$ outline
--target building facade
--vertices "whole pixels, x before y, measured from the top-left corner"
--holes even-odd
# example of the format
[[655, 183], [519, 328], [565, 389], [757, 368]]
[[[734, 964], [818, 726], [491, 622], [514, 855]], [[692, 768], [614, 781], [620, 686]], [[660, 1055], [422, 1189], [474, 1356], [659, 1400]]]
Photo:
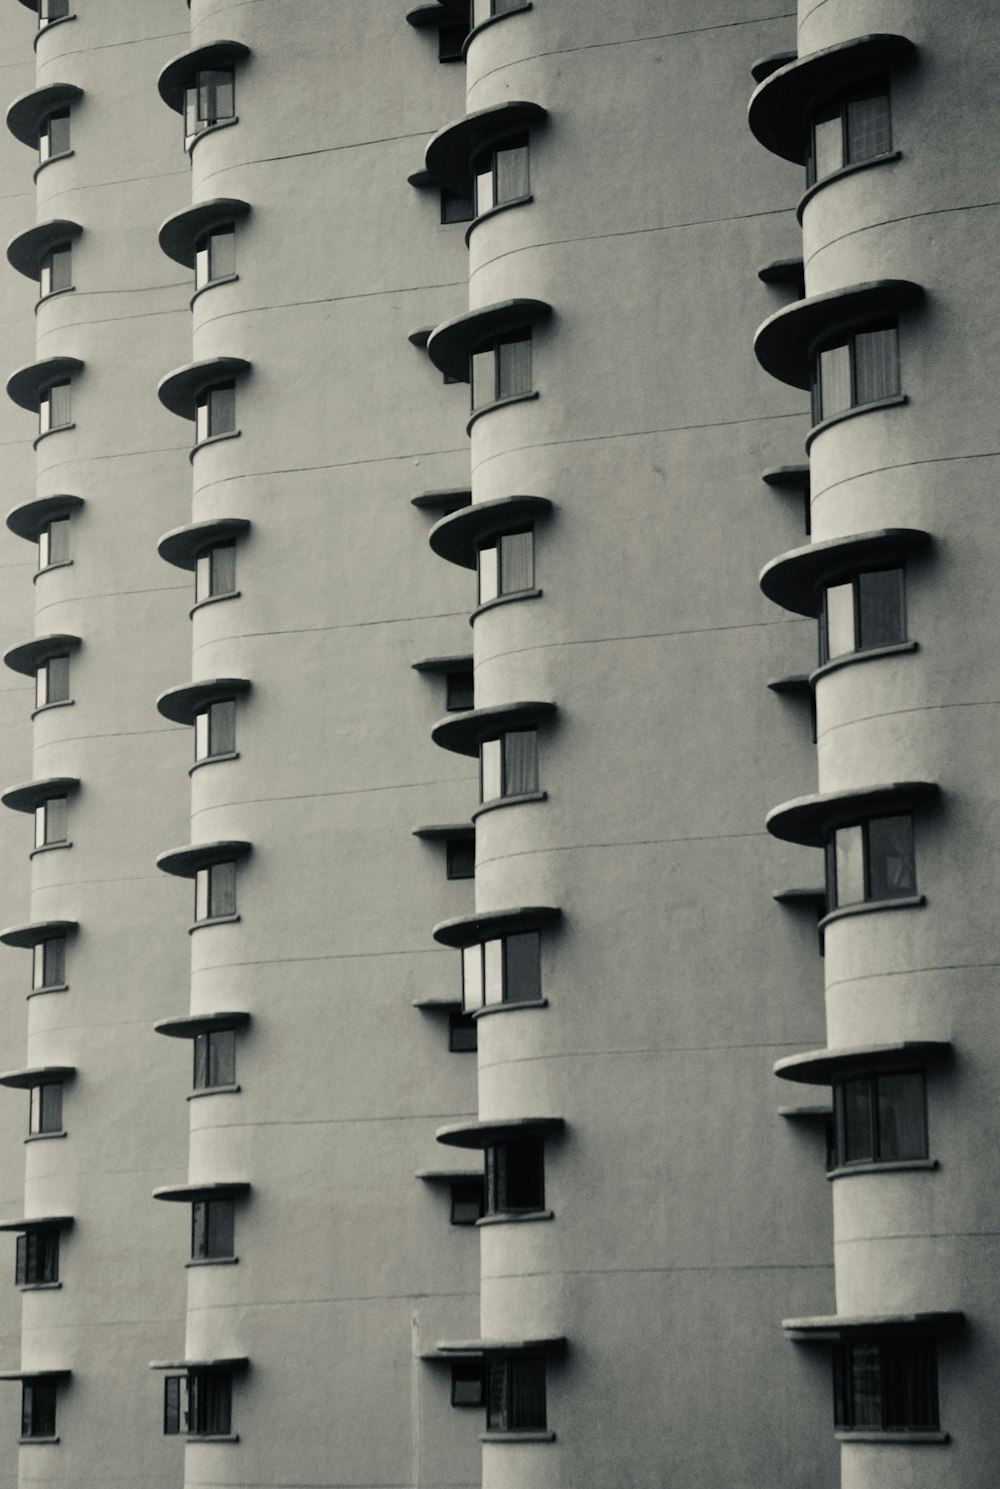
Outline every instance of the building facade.
[[929, 0], [801, 0], [798, 17], [757, 0], [432, 0], [7, 0], [0, 21], [8, 132], [3, 154], [5, 380], [4, 802], [0, 1213], [12, 1273], [0, 1296], [0, 1485], [248, 1486], [260, 1489], [882, 1488], [993, 1484], [997, 1210], [988, 1177], [997, 1102], [993, 918], [992, 656], [987, 242], [997, 204], [970, 164], [1000, 30], [985, 0], [950, 15]]

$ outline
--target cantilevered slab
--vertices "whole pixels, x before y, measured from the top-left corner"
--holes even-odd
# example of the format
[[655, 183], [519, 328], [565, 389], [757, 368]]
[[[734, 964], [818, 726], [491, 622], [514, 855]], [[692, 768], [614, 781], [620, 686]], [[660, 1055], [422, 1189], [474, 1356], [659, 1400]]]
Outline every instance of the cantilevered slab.
[[521, 100], [507, 100], [473, 112], [445, 126], [434, 135], [425, 150], [425, 167], [434, 178], [449, 189], [460, 193], [467, 189], [471, 174], [472, 157], [484, 146], [543, 121], [548, 113], [540, 104]]
[[507, 1139], [535, 1136], [553, 1136], [563, 1133], [565, 1126], [564, 1119], [556, 1116], [504, 1118], [487, 1122], [471, 1121], [443, 1126], [435, 1132], [435, 1139], [445, 1145], [469, 1149], [483, 1149]]
[[551, 316], [552, 308], [547, 302], [525, 298], [507, 300], [472, 310], [441, 323], [431, 334], [427, 343], [428, 355], [438, 370], [458, 381], [468, 382], [470, 375], [470, 355], [477, 345], [488, 338], [541, 323]]
[[68, 936], [78, 930], [78, 922], [73, 920], [54, 919], [9, 927], [0, 932], [0, 943], [16, 948], [29, 949], [48, 940]]
[[766, 828], [776, 838], [806, 846], [823, 847], [831, 830], [838, 826], [876, 816], [895, 814], [933, 801], [939, 794], [938, 784], [924, 781], [902, 781], [826, 793], [818, 793], [794, 799], [773, 809], [766, 818]]
[[952, 1049], [950, 1041], [919, 1040], [836, 1048], [820, 1049], [782, 1058], [774, 1064], [774, 1074], [782, 1079], [807, 1084], [826, 1085], [851, 1073], [939, 1061], [948, 1057]]
[[440, 746], [453, 752], [473, 757], [477, 755], [481, 740], [498, 732], [550, 721], [557, 713], [556, 703], [543, 701], [519, 701], [494, 706], [468, 710], [445, 717], [433, 727], [431, 733], [433, 741]]
[[865, 567], [903, 560], [909, 555], [929, 546], [932, 540], [928, 531], [910, 528], [888, 528], [868, 531], [804, 545], [785, 553], [770, 561], [761, 571], [758, 584], [766, 597], [786, 609], [805, 616], [815, 617], [819, 615], [822, 586], [832, 578]]
[[156, 707], [162, 716], [173, 722], [190, 726], [194, 724], [196, 714], [215, 702], [226, 701], [246, 695], [252, 687], [248, 679], [227, 677], [210, 679], [175, 687], [165, 691], [156, 699]]
[[178, 416], [192, 420], [196, 417], [198, 396], [207, 389], [247, 373], [251, 365], [247, 360], [235, 357], [220, 356], [190, 363], [170, 373], [160, 381], [157, 391], [160, 401], [168, 411]]
[[429, 545], [437, 555], [457, 565], [474, 570], [477, 566], [478, 548], [485, 539], [499, 532], [546, 517], [554, 508], [550, 499], [531, 495], [511, 495], [493, 500], [465, 505], [438, 520], [428, 534]]
[[160, 249], [168, 257], [187, 268], [194, 270], [199, 239], [213, 230], [244, 219], [251, 211], [250, 205], [239, 198], [220, 197], [195, 204], [167, 218], [160, 227], [158, 237]]
[[811, 358], [817, 346], [841, 332], [908, 310], [920, 302], [924, 289], [913, 281], [887, 278], [852, 285], [792, 302], [777, 311], [760, 325], [754, 339], [754, 350], [761, 367], [776, 379], [799, 389], [808, 390], [811, 382]]
[[80, 224], [72, 220], [59, 218], [40, 223], [24, 231], [11, 240], [6, 249], [7, 259], [15, 270], [33, 280], [38, 280], [42, 259], [45, 253], [78, 237], [83, 230]]
[[43, 396], [54, 384], [68, 380], [83, 369], [84, 364], [80, 359], [69, 356], [52, 356], [18, 368], [7, 380], [6, 389], [8, 396], [22, 408], [37, 413]]
[[233, 541], [246, 533], [251, 527], [249, 519], [237, 518], [221, 518], [184, 525], [169, 531], [158, 541], [158, 553], [163, 560], [177, 567], [191, 571], [196, 568], [198, 557], [209, 548], [221, 543]]
[[75, 85], [67, 83], [51, 83], [21, 95], [12, 102], [7, 111], [6, 118], [7, 126], [12, 135], [23, 144], [31, 148], [37, 148], [40, 128], [44, 120], [54, 112], [71, 104], [83, 96], [82, 89]]
[[514, 907], [450, 918], [437, 924], [432, 931], [434, 939], [443, 945], [455, 948], [463, 948], [505, 934], [538, 929], [554, 924], [560, 919], [562, 912], [557, 906], [537, 906]]
[[209, 842], [189, 845], [168, 850], [157, 857], [156, 866], [162, 871], [179, 877], [194, 878], [200, 869], [218, 863], [247, 857], [253, 849], [251, 843], [243, 840], [218, 840]]
[[161, 1035], [177, 1038], [192, 1039], [209, 1032], [234, 1030], [245, 1027], [250, 1021], [251, 1015], [244, 1011], [225, 1011], [197, 1014], [158, 1021], [154, 1026], [154, 1031]]
[[25, 813], [32, 813], [40, 806], [55, 797], [67, 796], [77, 790], [80, 784], [79, 778], [53, 777], [38, 780], [7, 788], [0, 795], [0, 803], [9, 809]]
[[13, 647], [4, 654], [3, 662], [11, 670], [27, 676], [33, 676], [42, 664], [53, 657], [67, 654], [74, 651], [80, 646], [81, 642], [78, 636], [61, 633], [49, 633]]
[[243, 43], [232, 40], [218, 40], [181, 53], [171, 59], [160, 72], [157, 82], [158, 91], [165, 104], [177, 113], [183, 113], [186, 89], [193, 84], [196, 75], [200, 70], [234, 65], [251, 56], [250, 48]]
[[6, 518], [6, 523], [10, 531], [29, 542], [36, 542], [42, 529], [48, 521], [67, 516], [85, 506], [83, 497], [67, 494], [54, 494], [23, 503], [11, 509]]

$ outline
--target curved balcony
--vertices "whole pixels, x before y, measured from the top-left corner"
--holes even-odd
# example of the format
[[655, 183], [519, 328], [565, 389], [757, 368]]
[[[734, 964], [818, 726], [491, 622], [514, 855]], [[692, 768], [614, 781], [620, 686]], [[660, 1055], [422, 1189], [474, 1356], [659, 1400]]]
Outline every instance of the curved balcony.
[[461, 949], [489, 939], [511, 933], [540, 929], [557, 923], [561, 917], [561, 908], [550, 906], [525, 906], [477, 913], [451, 918], [437, 924], [432, 931], [433, 938], [441, 945]]
[[20, 143], [37, 150], [41, 124], [53, 111], [68, 106], [83, 96], [83, 90], [74, 84], [64, 83], [52, 83], [21, 95], [12, 102], [7, 111], [6, 122], [8, 130]]
[[157, 81], [157, 88], [164, 103], [175, 112], [184, 113], [186, 90], [200, 70], [234, 65], [247, 59], [251, 54], [250, 48], [244, 43], [233, 40], [219, 40], [189, 50], [174, 57], [160, 71]]
[[561, 1135], [565, 1129], [564, 1118], [556, 1116], [529, 1116], [494, 1120], [486, 1122], [470, 1121], [442, 1126], [435, 1132], [435, 1140], [443, 1144], [467, 1149], [484, 1149], [505, 1140], [514, 1140], [524, 1137]]
[[84, 498], [68, 494], [54, 494], [17, 505], [7, 514], [6, 523], [9, 530], [17, 536], [32, 543], [37, 542], [42, 528], [50, 521], [67, 516], [85, 506]]
[[212, 1032], [233, 1031], [244, 1028], [251, 1022], [251, 1015], [244, 1011], [225, 1011], [191, 1015], [158, 1021], [154, 1026], [154, 1032], [168, 1037], [192, 1040], [201, 1035]]
[[246, 1180], [225, 1180], [161, 1187], [153, 1190], [153, 1198], [159, 1201], [190, 1204], [221, 1199], [240, 1199], [249, 1194], [252, 1185]]
[[8, 788], [0, 794], [0, 803], [9, 809], [25, 813], [33, 813], [40, 806], [54, 797], [66, 796], [79, 788], [80, 783], [79, 778], [53, 777]]
[[457, 1341], [445, 1340], [437, 1342], [433, 1353], [421, 1355], [422, 1360], [446, 1357], [484, 1358], [498, 1354], [506, 1356], [525, 1353], [550, 1355], [561, 1352], [567, 1348], [567, 1337], [563, 1335], [547, 1335], [533, 1338], [520, 1336], [508, 1338], [477, 1338]]
[[80, 359], [69, 356], [54, 356], [18, 368], [7, 380], [6, 391], [12, 401], [28, 411], [38, 413], [43, 394], [49, 390], [54, 383], [67, 380], [83, 370], [84, 364]]
[[437, 520], [428, 535], [428, 543], [438, 556], [452, 563], [472, 570], [476, 570], [479, 545], [489, 536], [548, 516], [555, 506], [548, 498], [525, 495], [514, 495], [464, 506]]
[[424, 491], [411, 498], [411, 505], [420, 510], [446, 515], [471, 504], [471, 490], [467, 488], [449, 488], [447, 489]]
[[3, 662], [9, 669], [26, 676], [33, 677], [41, 665], [55, 656], [64, 655], [79, 648], [82, 640], [77, 636], [61, 633], [53, 633], [34, 638], [30, 641], [11, 648], [3, 656]]
[[64, 1083], [72, 1079], [76, 1074], [76, 1066], [54, 1065], [16, 1069], [0, 1073], [0, 1086], [15, 1089], [28, 1089], [47, 1084]]
[[178, 877], [195, 878], [199, 870], [217, 863], [244, 859], [252, 852], [252, 844], [242, 840], [218, 840], [180, 847], [163, 852], [156, 858], [156, 867], [165, 873]]
[[167, 257], [189, 269], [194, 270], [198, 241], [213, 229], [246, 219], [251, 210], [250, 205], [243, 200], [223, 197], [195, 204], [167, 218], [160, 227], [158, 237], [160, 249]]
[[226, 382], [249, 372], [252, 364], [242, 358], [219, 356], [184, 365], [162, 378], [157, 389], [159, 400], [169, 412], [192, 421], [196, 418], [197, 401], [200, 394], [221, 381]]
[[767, 815], [765, 826], [775, 838], [805, 846], [823, 847], [830, 832], [837, 827], [870, 817], [895, 814], [932, 803], [939, 797], [938, 784], [924, 781], [905, 781], [804, 796], [779, 805]]
[[426, 147], [425, 164], [427, 172], [438, 182], [453, 191], [461, 193], [468, 189], [472, 159], [477, 152], [489, 144], [547, 119], [547, 110], [536, 103], [518, 100], [508, 100], [471, 113], [439, 130]]
[[42, 257], [53, 248], [74, 240], [84, 231], [78, 222], [67, 219], [52, 219], [36, 225], [13, 238], [7, 246], [6, 255], [9, 262], [16, 271], [33, 280], [38, 280]]
[[777, 557], [766, 565], [759, 576], [759, 585], [766, 597], [785, 609], [801, 615], [816, 618], [820, 613], [822, 587], [832, 579], [864, 567], [899, 561], [928, 547], [932, 541], [930, 533], [920, 529], [892, 528], [851, 535], [802, 546]]
[[499, 730], [514, 729], [552, 721], [557, 712], [557, 704], [545, 701], [519, 701], [471, 710], [445, 717], [432, 727], [431, 736], [435, 743], [452, 752], [474, 757], [478, 754], [480, 741]]
[[57, 1214], [53, 1215], [26, 1217], [14, 1220], [0, 1222], [0, 1232], [8, 1232], [29, 1233], [33, 1231], [45, 1229], [49, 1230], [54, 1229], [67, 1230], [73, 1227], [74, 1217], [70, 1215]]
[[853, 1075], [875, 1070], [879, 1071], [916, 1064], [941, 1063], [950, 1056], [952, 1049], [951, 1041], [920, 1040], [837, 1048], [827, 1048], [784, 1057], [774, 1064], [773, 1073], [783, 1080], [805, 1084], [826, 1085]]
[[157, 550], [160, 558], [176, 567], [191, 571], [195, 570], [200, 555], [217, 544], [232, 541], [246, 534], [251, 526], [249, 519], [233, 518], [222, 518], [188, 524], [171, 530], [158, 540]]
[[762, 323], [755, 334], [754, 350], [760, 366], [777, 380], [802, 390], [810, 389], [812, 353], [820, 343], [840, 333], [912, 308], [923, 299], [924, 289], [913, 281], [887, 278], [844, 287], [792, 302], [778, 310]]
[[873, 1315], [839, 1315], [787, 1318], [782, 1320], [782, 1328], [789, 1339], [805, 1342], [839, 1342], [859, 1334], [869, 1335], [886, 1333], [893, 1335], [910, 1332], [940, 1332], [957, 1328], [965, 1324], [965, 1315], [963, 1311], [950, 1310], [946, 1311]]
[[470, 374], [469, 359], [474, 348], [486, 338], [540, 324], [552, 315], [552, 305], [532, 298], [507, 300], [466, 312], [440, 324], [431, 333], [427, 343], [427, 354], [439, 371], [457, 381], [468, 382]]
[[0, 932], [0, 944], [22, 949], [32, 949], [37, 945], [49, 940], [62, 938], [74, 933], [79, 929], [79, 922], [72, 920], [53, 919], [9, 927]]
[[181, 725], [193, 726], [196, 714], [215, 702], [226, 701], [247, 695], [251, 688], [251, 682], [242, 678], [216, 678], [176, 687], [165, 691], [156, 700], [157, 711], [165, 718]]

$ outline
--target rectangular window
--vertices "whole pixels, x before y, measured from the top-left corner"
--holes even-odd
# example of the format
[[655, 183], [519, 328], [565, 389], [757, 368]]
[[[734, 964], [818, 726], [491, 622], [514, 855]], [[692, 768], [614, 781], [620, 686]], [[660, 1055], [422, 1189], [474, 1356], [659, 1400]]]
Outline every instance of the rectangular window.
[[807, 164], [807, 184], [812, 185], [846, 166], [877, 158], [892, 151], [891, 119], [888, 76], [882, 76], [859, 85], [823, 103], [813, 114], [810, 146]]
[[544, 1146], [541, 1138], [530, 1138], [498, 1144], [486, 1149], [485, 1164], [486, 1210], [488, 1214], [530, 1213], [544, 1210]]
[[483, 741], [481, 745], [481, 802], [485, 802], [537, 792], [538, 786], [537, 729], [510, 730], [495, 740]]
[[855, 333], [820, 351], [814, 360], [812, 384], [812, 417], [814, 424], [839, 413], [897, 395], [900, 391], [897, 326], [893, 322]]
[[479, 548], [477, 566], [479, 583], [478, 602], [483, 604], [502, 595], [524, 592], [534, 587], [534, 531], [530, 527], [499, 535], [485, 541]]
[[70, 111], [67, 109], [52, 113], [40, 124], [39, 139], [39, 161], [44, 162], [70, 150]]
[[488, 940], [463, 950], [463, 1011], [470, 1014], [485, 1006], [535, 1001], [541, 998], [540, 956], [540, 933], [535, 929]]
[[234, 699], [216, 701], [195, 715], [195, 760], [200, 761], [219, 756], [235, 753], [235, 728], [236, 704]]
[[463, 20], [440, 25], [438, 33], [438, 57], [440, 62], [462, 61], [464, 43], [470, 29], [470, 24], [467, 16]]
[[871, 819], [865, 823], [836, 829], [828, 845], [827, 854], [827, 904], [830, 909], [846, 905], [914, 896], [917, 891], [912, 819], [908, 813], [895, 816]]
[[35, 808], [35, 848], [67, 842], [67, 797], [52, 797]]
[[449, 1016], [449, 1052], [475, 1052], [477, 1048], [477, 1033], [476, 1026], [470, 1015], [458, 1012], [451, 1012]]
[[484, 1192], [482, 1180], [452, 1183], [451, 1188], [451, 1225], [474, 1225], [484, 1213]]
[[236, 565], [235, 543], [216, 544], [198, 555], [196, 562], [196, 603], [221, 594], [234, 594], [236, 589]]
[[70, 696], [69, 655], [51, 657], [36, 670], [36, 708], [41, 708], [53, 703], [69, 701]]
[[932, 1431], [939, 1429], [936, 1346], [932, 1338], [913, 1337], [845, 1341], [835, 1346], [833, 1354], [834, 1406], [835, 1426], [841, 1430]]
[[472, 667], [446, 672], [446, 710], [451, 711], [461, 711], [474, 708], [474, 677]]
[[58, 1282], [59, 1232], [55, 1229], [40, 1229], [30, 1231], [17, 1237], [16, 1252], [16, 1284], [24, 1286], [48, 1284]]
[[458, 193], [445, 188], [440, 189], [440, 220], [442, 224], [468, 223], [473, 219], [475, 212], [471, 185], [467, 193]]
[[33, 944], [33, 969], [32, 988], [36, 991], [46, 988], [64, 986], [66, 977], [66, 942], [64, 936], [55, 936]]
[[56, 1437], [56, 1382], [49, 1380], [22, 1381], [22, 1404], [21, 1439], [44, 1439]]
[[40, 25], [48, 24], [55, 20], [67, 17], [70, 13], [69, 6], [70, 0], [39, 0], [38, 9]]
[[527, 132], [493, 145], [479, 155], [473, 166], [473, 176], [475, 187], [475, 210], [477, 217], [497, 206], [526, 197], [530, 192], [529, 173], [529, 146]]
[[53, 248], [43, 255], [40, 266], [39, 281], [39, 294], [43, 297], [72, 287], [71, 260], [71, 247], [67, 244]]
[[546, 1428], [545, 1361], [541, 1356], [514, 1356], [503, 1358], [493, 1358], [488, 1361], [487, 1414], [487, 1430], [494, 1432], [508, 1432], [542, 1430]]
[[233, 1199], [218, 1199], [209, 1201], [197, 1201], [192, 1204], [191, 1259], [196, 1260], [233, 1258], [234, 1252], [235, 1207]]
[[51, 430], [68, 426], [71, 421], [70, 382], [66, 382], [53, 385], [42, 393], [39, 405], [39, 433], [44, 434]]
[[232, 1377], [223, 1371], [192, 1371], [186, 1376], [166, 1376], [164, 1383], [164, 1433], [168, 1435], [178, 1434], [185, 1430], [189, 1437], [229, 1436], [231, 1432]]
[[484, 1369], [482, 1361], [455, 1361], [452, 1365], [452, 1379], [451, 1404], [456, 1407], [471, 1406], [482, 1407], [485, 1403], [485, 1392]]
[[62, 1119], [62, 1098], [63, 1092], [61, 1082], [53, 1082], [31, 1087], [29, 1106], [29, 1135], [59, 1132], [63, 1130]]
[[69, 535], [70, 519], [66, 517], [53, 519], [44, 525], [38, 533], [39, 555], [38, 568], [43, 569], [58, 563], [66, 563], [69, 559]]
[[197, 871], [195, 890], [195, 922], [235, 915], [236, 911], [236, 864], [231, 860], [210, 865]]
[[235, 384], [229, 383], [204, 390], [198, 397], [196, 405], [196, 442], [200, 443], [206, 439], [233, 432], [236, 428]]
[[212, 1030], [197, 1034], [193, 1041], [193, 1089], [209, 1089], [234, 1085], [236, 1080], [235, 1065], [236, 1046], [234, 1029], [224, 1030]]
[[164, 1406], [163, 1431], [165, 1435], [175, 1435], [180, 1433], [182, 1425], [182, 1389], [186, 1383], [184, 1376], [166, 1376], [164, 1380]]
[[907, 1071], [862, 1076], [834, 1083], [833, 1090], [838, 1166], [922, 1159], [928, 1157], [925, 1080], [922, 1071]]
[[233, 276], [235, 272], [235, 230], [231, 225], [215, 229], [198, 243], [195, 256], [195, 288], [200, 289], [217, 280]]
[[186, 89], [185, 98], [185, 136], [188, 138], [211, 126], [223, 121], [235, 118], [234, 77], [232, 69], [203, 69], [198, 72], [194, 85]]
[[823, 592], [820, 616], [820, 663], [836, 657], [905, 641], [906, 631], [904, 569], [896, 568], [860, 572], [852, 579], [828, 586]]
[[510, 333], [492, 341], [473, 352], [471, 358], [470, 378], [473, 410], [486, 406], [496, 401], [532, 392], [532, 337], [530, 329]]
[[461, 839], [449, 842], [446, 847], [447, 878], [451, 880], [460, 879], [471, 879], [475, 877], [475, 839]]

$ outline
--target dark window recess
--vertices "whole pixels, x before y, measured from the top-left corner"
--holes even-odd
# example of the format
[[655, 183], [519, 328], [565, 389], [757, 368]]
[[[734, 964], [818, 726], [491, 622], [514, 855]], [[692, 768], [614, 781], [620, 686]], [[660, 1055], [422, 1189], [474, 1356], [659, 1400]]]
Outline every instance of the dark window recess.
[[499, 737], [482, 742], [480, 752], [480, 798], [483, 803], [506, 797], [526, 794], [538, 791], [538, 770], [537, 729], [510, 730]]
[[232, 276], [235, 272], [235, 230], [232, 223], [215, 229], [200, 239], [197, 244], [195, 258], [195, 288], [200, 289], [217, 280]]
[[474, 675], [471, 667], [446, 672], [446, 707], [448, 711], [459, 711], [474, 708]]
[[842, 1430], [931, 1431], [939, 1429], [936, 1347], [934, 1338], [918, 1337], [847, 1340], [835, 1346], [833, 1354], [834, 1410], [835, 1426]]
[[35, 827], [34, 844], [36, 848], [67, 842], [68, 820], [68, 802], [66, 797], [52, 797], [36, 806], [34, 814]]
[[195, 714], [195, 761], [201, 761], [235, 752], [235, 728], [236, 706], [235, 700], [227, 699], [214, 702]]
[[813, 112], [807, 162], [807, 184], [811, 185], [846, 166], [877, 158], [892, 151], [892, 136], [888, 76], [883, 76], [865, 82], [824, 102]]
[[449, 1052], [476, 1052], [478, 1045], [476, 1024], [470, 1015], [463, 1012], [450, 1012], [449, 1017]]
[[540, 933], [536, 930], [513, 933], [465, 948], [462, 954], [463, 986], [463, 1010], [470, 1014], [481, 1008], [503, 1004], [535, 1001], [541, 998], [540, 953]]
[[865, 1075], [835, 1083], [833, 1087], [834, 1116], [837, 1166], [847, 1166], [856, 1163], [887, 1162], [926, 1158], [928, 1154], [925, 1078], [920, 1070]]
[[66, 940], [64, 936], [55, 936], [34, 944], [32, 963], [32, 989], [37, 990], [66, 985]]
[[39, 295], [43, 297], [72, 287], [72, 252], [69, 243], [52, 247], [41, 257], [39, 273]]
[[51, 1380], [38, 1380], [22, 1382], [21, 1439], [52, 1438], [56, 1436], [56, 1382]]
[[63, 1130], [62, 1107], [63, 1088], [61, 1082], [52, 1082], [31, 1087], [29, 1102], [29, 1134], [33, 1135], [59, 1132]]
[[70, 664], [68, 654], [49, 658], [36, 670], [35, 707], [40, 708], [56, 702], [68, 701], [70, 697]]
[[819, 634], [821, 663], [837, 657], [906, 640], [904, 569], [897, 567], [863, 572], [827, 586], [822, 593]]
[[21, 1285], [37, 1285], [58, 1282], [59, 1232], [55, 1229], [38, 1229], [18, 1236], [16, 1246], [16, 1284]]
[[234, 1254], [235, 1206], [233, 1199], [216, 1199], [205, 1201], [195, 1201], [192, 1206], [191, 1260], [232, 1258]]
[[206, 599], [225, 594], [236, 593], [236, 556], [234, 543], [221, 543], [208, 548], [198, 555], [196, 562], [196, 579], [195, 602], [199, 603]]
[[186, 142], [205, 129], [235, 117], [234, 71], [230, 69], [202, 69], [197, 74], [194, 84], [186, 89], [184, 123]]
[[236, 863], [230, 860], [210, 865], [197, 871], [195, 887], [195, 922], [236, 914]]
[[186, 1431], [189, 1437], [227, 1436], [231, 1433], [232, 1377], [223, 1371], [193, 1371], [186, 1376], [166, 1376], [164, 1383], [164, 1433], [171, 1436]]
[[44, 26], [56, 20], [68, 17], [70, 13], [70, 0], [38, 0], [39, 25]]
[[197, 1090], [231, 1086], [236, 1080], [235, 1067], [236, 1063], [235, 1030], [213, 1030], [197, 1034], [193, 1041], [193, 1088]]
[[483, 604], [499, 596], [531, 590], [534, 586], [534, 530], [530, 527], [493, 536], [479, 546], [477, 560], [478, 588], [478, 603]]
[[55, 564], [67, 562], [69, 558], [69, 536], [70, 518], [64, 517], [52, 519], [43, 525], [39, 532], [38, 541], [38, 568], [43, 569]]
[[451, 1225], [474, 1225], [484, 1213], [484, 1189], [482, 1180], [456, 1182], [451, 1185]]
[[475, 217], [475, 210], [471, 183], [467, 192], [459, 193], [446, 188], [441, 188], [440, 199], [440, 220], [442, 224], [468, 223]]
[[522, 133], [491, 145], [476, 156], [472, 166], [475, 191], [475, 212], [477, 216], [497, 206], [523, 198], [530, 193], [529, 164], [529, 143], [527, 133]]
[[887, 322], [843, 337], [820, 350], [814, 359], [812, 370], [812, 417], [814, 424], [839, 413], [900, 394], [897, 328], [895, 322]]
[[852, 904], [914, 896], [917, 891], [912, 818], [908, 813], [889, 817], [873, 818], [865, 822], [836, 829], [826, 845], [827, 907], [831, 909]]
[[459, 839], [448, 842], [446, 846], [447, 876], [448, 880], [465, 879], [475, 878], [475, 843], [473, 839]]
[[236, 432], [236, 414], [235, 383], [226, 383], [201, 391], [196, 402], [196, 442], [200, 443], [205, 440], [219, 435]]
[[454, 1361], [452, 1367], [451, 1405], [455, 1407], [482, 1407], [485, 1403], [485, 1373], [482, 1361]]
[[43, 434], [55, 429], [67, 427], [71, 422], [71, 384], [67, 382], [52, 384], [42, 393], [39, 405], [39, 433]]
[[545, 1361], [543, 1357], [526, 1355], [489, 1359], [488, 1366], [487, 1430], [495, 1432], [508, 1432], [544, 1430], [546, 1426]]
[[502, 1143], [485, 1148], [486, 1213], [491, 1215], [529, 1213], [541, 1211], [545, 1209], [544, 1179], [544, 1141], [540, 1138], [525, 1138]]
[[470, 360], [471, 403], [474, 410], [487, 406], [499, 400], [532, 392], [532, 334], [530, 329], [509, 333], [486, 342], [472, 352]]
[[39, 129], [39, 162], [44, 162], [58, 155], [70, 152], [70, 110], [64, 109], [54, 112], [41, 122]]

